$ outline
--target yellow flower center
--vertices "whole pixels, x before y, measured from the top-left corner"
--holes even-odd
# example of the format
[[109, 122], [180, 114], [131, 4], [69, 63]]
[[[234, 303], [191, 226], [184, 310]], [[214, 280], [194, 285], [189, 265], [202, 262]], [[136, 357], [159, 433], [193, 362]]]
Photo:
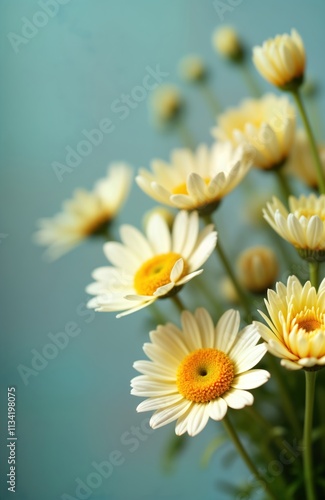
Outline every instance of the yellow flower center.
[[[145, 295], [149, 296], [154, 294], [157, 289], [162, 286], [170, 283], [170, 275], [174, 265], [182, 257], [179, 253], [170, 252], [163, 254], [157, 255], [143, 263], [136, 273], [134, 279], [134, 287], [137, 293], [141, 295]], [[186, 275], [187, 269], [186, 263], [184, 260], [184, 266], [182, 276]]]
[[178, 368], [177, 375], [177, 385], [179, 393], [183, 395], [188, 400], [198, 403], [206, 403], [215, 399], [228, 391], [234, 378], [234, 367], [233, 363], [227, 355], [223, 352], [213, 348], [202, 348], [194, 351], [185, 357]]
[[325, 321], [324, 315], [318, 310], [316, 311], [314, 307], [310, 309], [305, 309], [295, 316], [293, 323], [298, 325], [298, 328], [305, 330], [305, 332], [309, 334], [309, 336], [315, 333], [321, 329], [325, 330]]
[[[172, 193], [175, 194], [181, 194], [188, 195], [188, 191], [187, 188], [186, 183], [182, 183], [182, 184], [176, 186], [172, 189]], [[211, 179], [209, 178], [205, 178], [204, 181], [207, 186], [209, 184]]]
[[316, 210], [309, 208], [302, 208], [295, 211], [295, 215], [298, 217], [296, 218], [305, 217], [309, 220], [312, 216], [316, 215], [323, 221], [325, 221], [325, 211], [321, 209], [319, 210], [316, 209]]

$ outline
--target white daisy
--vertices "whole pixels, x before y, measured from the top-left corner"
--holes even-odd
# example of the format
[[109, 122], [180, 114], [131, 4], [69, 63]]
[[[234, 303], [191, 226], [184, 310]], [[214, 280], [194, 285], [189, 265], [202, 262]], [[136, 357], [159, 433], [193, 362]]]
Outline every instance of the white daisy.
[[276, 197], [273, 197], [272, 203], [267, 203], [267, 208], [263, 210], [264, 217], [274, 230], [283, 238], [292, 244], [299, 252], [303, 258], [322, 261], [325, 257], [325, 195], [316, 196], [314, 193], [307, 196], [302, 195], [298, 198], [291, 196], [289, 198], [289, 212], [285, 207]]
[[273, 85], [286, 89], [291, 85], [298, 86], [302, 81], [305, 69], [306, 60], [304, 44], [302, 39], [296, 30], [292, 29], [290, 34], [277, 35], [275, 38], [266, 40], [262, 46], [257, 46], [253, 48], [253, 61], [257, 69], [264, 78]]
[[109, 223], [115, 218], [127, 196], [130, 188], [132, 177], [132, 171], [130, 167], [123, 163], [114, 163], [109, 166], [106, 177], [97, 181], [92, 191], [81, 189], [76, 190], [72, 199], [68, 200], [63, 203], [63, 211], [52, 218], [40, 219], [38, 223], [40, 227], [38, 231], [34, 236], [35, 242], [48, 247], [45, 255], [51, 260], [56, 259], [69, 251], [83, 240], [106, 229]]
[[276, 291], [269, 290], [267, 300], [265, 300], [268, 315], [259, 311], [267, 325], [255, 321], [256, 327], [260, 335], [268, 344], [268, 350], [274, 355], [281, 358], [281, 364], [288, 369], [296, 370], [304, 368], [319, 368], [325, 366], [325, 278], [320, 285], [318, 291], [308, 281], [302, 286], [296, 276], [290, 276], [286, 285], [279, 282], [276, 286]]
[[104, 253], [114, 267], [102, 267], [95, 270], [92, 277], [97, 281], [87, 287], [87, 293], [97, 296], [89, 301], [88, 307], [101, 311], [125, 311], [117, 315], [117, 318], [141, 309], [151, 304], [158, 299], [177, 293], [181, 286], [203, 271], [200, 267], [208, 258], [216, 246], [217, 234], [211, 225], [206, 226], [201, 232], [199, 228], [199, 218], [197, 212], [188, 213], [183, 210], [176, 215], [171, 231], [163, 216], [156, 213], [149, 218], [146, 228], [146, 237], [135, 227], [122, 224], [120, 232], [122, 243], [109, 242], [104, 245]]
[[215, 327], [208, 312], [203, 308], [198, 308], [194, 315], [187, 311], [183, 312], [181, 318], [182, 326], [181, 330], [171, 323], [165, 325], [150, 333], [151, 343], [145, 343], [143, 349], [150, 361], [136, 361], [133, 367], [142, 374], [131, 381], [133, 395], [148, 398], [137, 407], [138, 412], [156, 410], [150, 421], [151, 428], [157, 428], [176, 420], [176, 434], [180, 435], [186, 432], [193, 437], [204, 429], [209, 419], [222, 420], [226, 414], [228, 407], [238, 409], [253, 404], [254, 398], [247, 390], [262, 386], [271, 376], [266, 370], [252, 369], [267, 352], [266, 343], [256, 345], [260, 338], [255, 328], [251, 325], [238, 332], [240, 320], [239, 313], [233, 310], [225, 311]]
[[212, 131], [212, 135], [218, 140], [223, 141], [231, 141], [235, 145], [243, 145], [252, 149], [254, 166], [261, 169], [268, 170], [276, 168], [282, 165], [290, 153], [293, 144], [295, 132], [295, 111], [293, 107], [286, 96], [281, 97], [271, 94], [266, 94], [262, 98], [256, 99], [245, 99], [238, 107], [229, 109], [225, 112], [218, 116], [217, 125]]
[[188, 149], [175, 150], [172, 154], [170, 165], [159, 159], [152, 162], [152, 173], [140, 168], [139, 174], [136, 178], [136, 182], [144, 192], [160, 203], [180, 209], [191, 210], [197, 210], [202, 214], [211, 212], [219, 203], [222, 198], [236, 187], [248, 171], [252, 162], [252, 154], [241, 147], [234, 147], [229, 143], [213, 144], [210, 150], [204, 145], [199, 146], [195, 152]]

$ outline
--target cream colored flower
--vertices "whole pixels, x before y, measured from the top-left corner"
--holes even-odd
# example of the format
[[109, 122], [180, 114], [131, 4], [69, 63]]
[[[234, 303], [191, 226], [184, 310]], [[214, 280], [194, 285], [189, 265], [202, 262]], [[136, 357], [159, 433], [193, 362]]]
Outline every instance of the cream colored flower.
[[183, 106], [183, 101], [180, 90], [177, 86], [170, 84], [165, 84], [160, 86], [152, 92], [150, 100], [150, 105], [153, 115], [154, 119], [159, 123], [166, 123], [172, 120], [178, 116]]
[[263, 293], [274, 284], [277, 278], [279, 267], [275, 253], [270, 248], [263, 246], [254, 246], [240, 253], [236, 263], [238, 270], [238, 276], [242, 286], [252, 293]]
[[212, 130], [212, 134], [217, 140], [224, 141], [230, 140], [236, 145], [243, 145], [250, 147], [254, 156], [253, 160], [256, 167], [267, 170], [273, 169], [282, 165], [290, 153], [293, 144], [295, 131], [295, 110], [286, 97], [279, 97], [272, 94], [268, 94], [259, 99], [245, 99], [239, 107], [230, 109], [218, 117], [217, 127]]
[[204, 62], [202, 58], [196, 55], [188, 55], [181, 60], [179, 64], [179, 72], [181, 77], [185, 80], [192, 82], [199, 82], [205, 79], [207, 75], [207, 69]]
[[264, 217], [274, 230], [283, 238], [292, 244], [299, 252], [301, 256], [307, 260], [315, 261], [323, 261], [325, 254], [325, 195], [317, 196], [313, 194], [307, 196], [302, 195], [298, 198], [291, 196], [289, 198], [289, 212], [281, 202], [274, 196], [272, 202], [267, 204], [267, 208], [263, 210]]
[[216, 29], [212, 36], [212, 44], [215, 50], [222, 56], [231, 60], [237, 60], [242, 58], [243, 54], [243, 48], [239, 38], [237, 31], [233, 27], [229, 26], [223, 26]]
[[296, 30], [292, 29], [291, 35], [287, 34], [279, 35], [272, 39], [265, 41], [262, 46], [257, 46], [253, 48], [253, 61], [257, 69], [266, 80], [275, 86], [286, 89], [290, 89], [296, 87], [302, 83], [305, 67], [306, 59], [304, 45], [302, 39]]
[[253, 368], [264, 355], [267, 349], [265, 343], [256, 345], [261, 337], [251, 325], [238, 333], [240, 320], [238, 311], [230, 310], [224, 313], [215, 327], [208, 312], [201, 307], [192, 314], [186, 310], [181, 314], [182, 330], [169, 323], [150, 333], [151, 343], [144, 344], [143, 348], [150, 361], [137, 361], [133, 367], [142, 374], [131, 381], [133, 395], [149, 398], [138, 405], [137, 412], [156, 410], [149, 422], [152, 428], [158, 428], [176, 420], [176, 435], [187, 433], [192, 436], [202, 431], [210, 418], [217, 421], [222, 420], [226, 414], [228, 408], [239, 409], [253, 404], [254, 398], [247, 390], [258, 387], [268, 381], [270, 375], [267, 371]]
[[[288, 172], [298, 177], [309, 186], [313, 188], [318, 188], [318, 182], [317, 173], [314, 167], [314, 160], [311, 153], [309, 140], [304, 130], [301, 129], [297, 131], [293, 147], [286, 166]], [[325, 172], [325, 145], [318, 145], [319, 152], [324, 172]]]
[[259, 311], [268, 326], [258, 322], [253, 322], [261, 336], [268, 344], [268, 350], [274, 355], [282, 359], [281, 364], [289, 369], [297, 370], [303, 368], [322, 367], [325, 363], [325, 278], [322, 282], [317, 292], [308, 280], [303, 287], [296, 276], [290, 276], [287, 281], [287, 286], [279, 282], [276, 286], [276, 291], [268, 290], [268, 297], [265, 301], [268, 313], [267, 315]]
[[76, 190], [72, 199], [64, 202], [62, 212], [51, 218], [41, 219], [38, 223], [40, 227], [38, 231], [34, 236], [35, 242], [48, 247], [46, 255], [50, 260], [54, 260], [67, 252], [79, 244], [82, 240], [99, 233], [107, 228], [109, 223], [116, 217], [129, 192], [132, 179], [132, 171], [130, 167], [124, 163], [112, 163], [108, 169], [106, 177], [97, 181], [92, 191], [81, 189]]
[[144, 169], [140, 169], [139, 174], [136, 178], [136, 182], [144, 192], [159, 202], [169, 206], [187, 210], [198, 210], [202, 213], [208, 213], [214, 210], [222, 198], [236, 187], [248, 171], [251, 165], [251, 153], [242, 147], [235, 147], [229, 143], [215, 144], [209, 149], [204, 145], [199, 146], [195, 152], [188, 149], [175, 150], [172, 154], [170, 165], [159, 159], [152, 162], [153, 174]]
[[104, 245], [104, 251], [107, 259], [111, 261], [114, 267], [102, 267], [95, 270], [92, 277], [97, 281], [87, 287], [87, 293], [97, 296], [89, 301], [88, 307], [104, 312], [115, 311], [124, 311], [116, 316], [121, 317], [148, 306], [158, 299], [177, 293], [180, 287], [202, 272], [199, 268], [208, 258], [216, 246], [217, 234], [210, 224], [200, 232], [198, 212], [189, 213], [182, 211], [177, 214], [171, 231], [162, 215], [155, 214], [148, 220], [146, 231], [146, 237], [133, 226], [122, 225], [120, 231], [122, 243], [109, 242]]

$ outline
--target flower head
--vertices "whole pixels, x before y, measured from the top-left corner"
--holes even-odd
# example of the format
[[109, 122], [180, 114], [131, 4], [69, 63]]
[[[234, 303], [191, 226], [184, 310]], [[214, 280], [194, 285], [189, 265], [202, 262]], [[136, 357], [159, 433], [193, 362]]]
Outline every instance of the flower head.
[[190, 55], [185, 57], [180, 61], [179, 66], [179, 73], [183, 79], [189, 82], [199, 82], [205, 79], [207, 75], [207, 69], [205, 64], [201, 57], [194, 55]]
[[283, 238], [292, 244], [298, 250], [300, 255], [307, 260], [312, 261], [322, 261], [325, 257], [325, 195], [317, 196], [313, 194], [307, 196], [302, 195], [298, 198], [291, 196], [289, 198], [289, 212], [281, 202], [274, 196], [272, 202], [267, 204], [267, 208], [263, 210], [264, 217], [274, 230]]
[[[309, 140], [304, 130], [301, 129], [297, 131], [291, 153], [286, 166], [288, 172], [298, 177], [309, 186], [313, 188], [318, 188], [318, 183], [317, 173], [313, 165], [314, 160], [311, 153]], [[325, 172], [325, 146], [324, 145], [319, 145], [318, 149], [324, 172]]]
[[270, 376], [267, 371], [258, 369], [251, 370], [260, 360], [267, 350], [265, 343], [256, 345], [260, 337], [252, 325], [239, 332], [239, 313], [233, 310], [225, 311], [215, 327], [208, 312], [200, 307], [194, 314], [184, 310], [181, 317], [182, 326], [181, 330], [171, 323], [159, 327], [150, 334], [151, 343], [146, 343], [143, 348], [150, 361], [138, 361], [133, 365], [142, 375], [135, 377], [131, 382], [133, 396], [148, 397], [137, 408], [138, 412], [156, 410], [150, 421], [151, 428], [157, 428], [176, 420], [176, 435], [187, 433], [193, 436], [203, 430], [209, 419], [222, 420], [226, 414], [228, 407], [238, 409], [253, 404], [254, 398], [247, 390], [258, 387], [266, 382]]
[[209, 257], [216, 245], [217, 235], [212, 225], [207, 226], [201, 232], [199, 228], [199, 220], [197, 212], [189, 213], [182, 211], [176, 215], [171, 232], [165, 219], [157, 213], [150, 217], [146, 229], [146, 237], [133, 226], [123, 225], [120, 231], [122, 243], [109, 242], [104, 245], [104, 251], [106, 256], [112, 263], [114, 267], [102, 267], [95, 270], [93, 276], [96, 282], [88, 286], [87, 293], [97, 296], [89, 301], [88, 307], [101, 311], [124, 311], [118, 317], [137, 311], [151, 304], [158, 299], [174, 294], [186, 283], [203, 271], [200, 267]]
[[210, 150], [204, 145], [199, 146], [195, 152], [188, 149], [175, 150], [172, 154], [170, 165], [159, 159], [152, 162], [153, 174], [141, 168], [135, 180], [143, 191], [160, 203], [181, 209], [190, 210], [197, 210], [201, 213], [208, 213], [213, 211], [224, 196], [234, 189], [248, 171], [251, 165], [251, 153], [242, 147], [235, 147], [228, 143], [213, 145]]
[[101, 233], [116, 216], [127, 196], [130, 188], [132, 177], [132, 171], [130, 167], [123, 163], [113, 163], [108, 167], [107, 177], [97, 181], [92, 191], [81, 189], [76, 190], [72, 199], [63, 203], [63, 211], [52, 218], [42, 219], [38, 222], [40, 227], [38, 231], [34, 236], [36, 243], [49, 247], [46, 252], [47, 257], [53, 260], [64, 254], [88, 237]]
[[287, 286], [279, 282], [276, 286], [276, 291], [269, 290], [267, 300], [265, 299], [268, 316], [260, 311], [261, 315], [267, 324], [267, 326], [259, 322], [254, 323], [261, 337], [267, 342], [269, 351], [274, 355], [282, 359], [281, 364], [289, 369], [297, 370], [303, 368], [314, 368], [323, 366], [325, 362], [325, 278], [322, 282], [317, 292], [308, 280], [303, 287], [296, 276], [289, 276]]
[[285, 90], [291, 90], [302, 84], [305, 68], [305, 51], [302, 39], [296, 30], [292, 29], [290, 34], [278, 35], [274, 38], [265, 41], [262, 46], [257, 46], [253, 48], [253, 61], [257, 69], [264, 78], [272, 84]]
[[272, 94], [268, 94], [259, 99], [245, 99], [239, 107], [230, 109], [218, 117], [217, 127], [212, 130], [212, 134], [217, 140], [224, 141], [230, 140], [234, 145], [244, 145], [251, 148], [254, 165], [260, 169], [269, 170], [274, 169], [282, 165], [290, 153], [294, 139], [295, 129], [295, 110], [286, 97], [279, 97]]
[[212, 44], [215, 50], [222, 56], [232, 61], [240, 61], [243, 57], [243, 48], [237, 32], [233, 27], [229, 26], [222, 26], [214, 31], [212, 38]]

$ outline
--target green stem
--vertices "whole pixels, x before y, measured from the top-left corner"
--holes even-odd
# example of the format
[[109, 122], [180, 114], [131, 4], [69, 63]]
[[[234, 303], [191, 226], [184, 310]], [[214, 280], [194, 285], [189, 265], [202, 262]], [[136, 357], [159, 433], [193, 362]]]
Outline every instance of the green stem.
[[298, 89], [293, 91], [292, 91], [295, 101], [300, 113], [302, 121], [306, 131], [310, 144], [312, 154], [314, 161], [315, 166], [318, 180], [319, 188], [321, 194], [325, 194], [325, 177], [322, 164], [320, 158], [319, 153], [315, 139], [308, 117], [300, 94]]
[[254, 419], [255, 419], [261, 429], [264, 429], [269, 437], [274, 440], [274, 442], [281, 452], [284, 448], [289, 454], [289, 455], [295, 458], [295, 454], [293, 453], [292, 449], [289, 444], [282, 440], [280, 436], [275, 434], [274, 427], [270, 423], [262, 414], [258, 412], [254, 406], [247, 406], [245, 409], [248, 414]]
[[211, 294], [211, 290], [207, 285], [204, 279], [199, 279], [202, 277], [198, 276], [195, 281], [197, 287], [201, 289], [202, 292], [206, 297], [209, 301], [211, 305], [212, 305], [218, 316], [221, 316], [224, 311], [220, 304], [217, 301]]
[[263, 477], [256, 467], [254, 463], [250, 457], [247, 453], [238, 436], [235, 429], [230, 421], [228, 416], [226, 415], [222, 421], [225, 428], [234, 445], [242, 459], [250, 471], [260, 483], [263, 488], [267, 493], [271, 499], [276, 500], [276, 496], [273, 493], [268, 484]]
[[313, 413], [315, 389], [316, 373], [315, 371], [305, 371], [306, 393], [305, 410], [304, 433], [303, 439], [304, 449], [304, 473], [306, 493], [306, 500], [316, 500], [313, 481], [312, 447], [312, 442], [311, 437], [312, 429]]
[[[247, 317], [247, 322], [251, 321], [252, 315], [249, 301], [236, 276], [229, 261], [228, 260], [220, 242], [219, 238], [216, 247], [216, 251], [225, 269], [235, 288], [241, 302], [245, 310]], [[204, 217], [206, 224], [214, 224], [215, 225], [212, 219], [211, 215], [209, 215]]]
[[174, 295], [176, 296], [171, 297], [171, 301], [172, 300], [179, 311], [180, 312], [184, 311], [186, 308], [181, 300], [178, 295]]
[[215, 118], [222, 110], [221, 106], [210, 86], [206, 81], [204, 81], [199, 84], [199, 87], [213, 116]]
[[286, 415], [288, 422], [291, 424], [294, 435], [298, 437], [301, 435], [301, 431], [300, 426], [295, 409], [292, 403], [292, 400], [289, 393], [286, 385], [283, 379], [282, 374], [279, 369], [279, 365], [271, 354], [268, 358], [268, 362], [270, 366], [272, 374], [274, 377], [277, 383], [282, 404], [284, 412]]
[[259, 98], [262, 96], [262, 92], [253, 74], [252, 73], [250, 68], [247, 63], [243, 60], [240, 65], [244, 79], [248, 89], [254, 98]]
[[188, 149], [194, 150], [196, 146], [196, 142], [192, 134], [188, 128], [183, 118], [181, 117], [180, 117], [177, 122], [176, 127], [180, 137], [181, 141], [185, 147], [190, 148]]
[[310, 262], [309, 265], [310, 280], [313, 287], [317, 288], [316, 289], [317, 291], [319, 280], [319, 263], [317, 262]]
[[292, 193], [289, 184], [288, 180], [286, 176], [282, 170], [282, 168], [279, 169], [274, 171], [277, 177], [279, 185], [282, 195], [285, 200], [286, 201]]

